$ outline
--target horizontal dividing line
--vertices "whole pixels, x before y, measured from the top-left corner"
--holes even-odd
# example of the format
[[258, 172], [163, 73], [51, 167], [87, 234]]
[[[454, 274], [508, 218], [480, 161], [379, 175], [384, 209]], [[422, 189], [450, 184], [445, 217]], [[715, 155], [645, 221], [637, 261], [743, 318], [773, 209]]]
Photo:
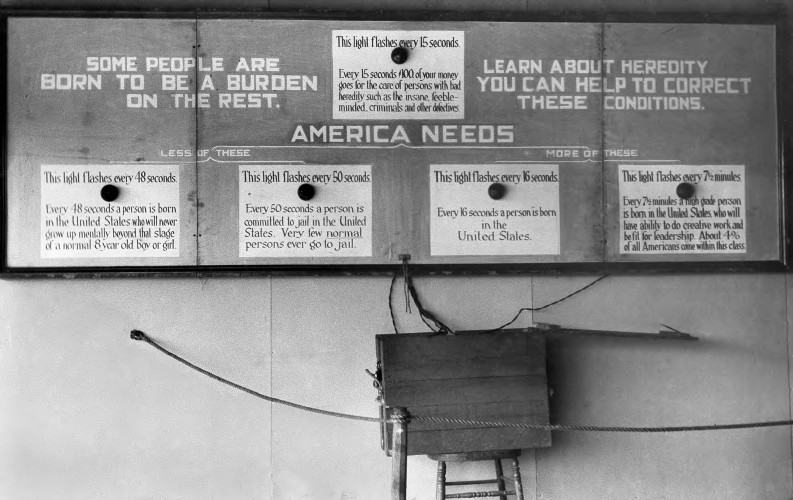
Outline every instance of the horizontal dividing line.
[[[493, 163], [497, 164], [518, 164], [535, 163], [552, 165], [560, 163], [602, 163], [598, 160], [587, 159], [583, 160], [525, 160], [503, 161], [498, 160]], [[432, 164], [435, 166], [441, 166], [444, 164]], [[488, 164], [482, 164], [482, 166], [486, 166]]]
[[[388, 388], [392, 385], [401, 385], [407, 383], [426, 383], [447, 381], [460, 380], [464, 379], [471, 380], [476, 377], [461, 377], [457, 376], [449, 377], [444, 376], [432, 377], [427, 376], [412, 378], [403, 377], [399, 378], [385, 376], [383, 380], [384, 385]], [[483, 375], [475, 378], [499, 379], [511, 377], [522, 376], [534, 377], [547, 376], [546, 370], [528, 370], [499, 373], [495, 373], [491, 375]]]
[[305, 161], [297, 160], [274, 161], [272, 160], [220, 160], [213, 158], [210, 159], [217, 163], [233, 163], [256, 164], [305, 164]]
[[570, 163], [592, 163], [613, 162], [636, 163], [680, 163], [682, 160], [631, 160], [609, 159], [602, 160], [590, 159], [584, 159], [582, 160], [498, 160], [493, 163], [500, 164], [512, 164], [535, 163], [547, 164]]
[[[517, 353], [510, 355], [494, 355], [490, 353], [484, 353], [484, 355], [477, 353], [471, 353], [459, 350], [460, 357], [450, 358], [409, 359], [404, 361], [390, 361], [388, 367], [406, 367], [432, 365], [435, 363], [429, 359], [446, 359], [450, 361], [471, 362], [478, 362], [517, 361], [522, 361], [540, 358], [532, 352], [522, 353]], [[534, 347], [532, 346], [524, 346], [518, 345], [517, 348], [526, 347]], [[406, 336], [409, 334], [400, 334], [400, 336]], [[458, 338], [459, 336], [453, 337]]]
[[215, 146], [211, 149], [224, 148], [233, 148], [237, 149], [250, 148], [259, 148], [263, 149], [267, 148], [324, 149], [394, 149], [402, 147], [410, 149], [581, 149], [590, 150], [591, 148], [587, 146], [502, 146], [494, 145], [490, 146], [480, 145], [465, 146], [453, 145], [409, 145], [404, 143], [385, 145], [329, 145], [325, 143], [313, 145], [269, 145], [247, 146]]
[[[385, 404], [391, 407], [404, 407], [418, 409], [425, 407], [444, 406], [455, 401], [462, 401], [472, 404], [488, 404], [501, 402], [506, 403], [526, 403], [547, 397], [548, 389], [544, 384], [520, 387], [516, 384], [504, 383], [496, 380], [490, 386], [467, 394], [465, 389], [438, 387], [428, 390], [421, 388], [417, 391], [415, 387], [391, 388], [386, 387]], [[510, 386], [504, 389], [495, 387], [499, 384]]]
[[500, 381], [500, 379], [513, 379], [521, 377], [532, 378], [531, 382], [537, 382], [538, 385], [547, 383], [547, 374], [545, 371], [539, 372], [533, 372], [527, 371], [524, 372], [501, 375], [496, 374], [492, 375], [462, 376], [435, 378], [407, 379], [384, 379], [386, 387], [393, 386], [401, 387], [421, 383], [440, 383], [446, 381], [464, 381], [493, 380]]
[[[488, 375], [466, 376], [452, 377], [440, 379], [440, 380], [474, 380], [495, 379], [510, 378], [508, 379], [530, 378], [539, 381], [544, 382], [547, 375], [546, 373], [536, 374], [524, 374], [513, 374], [500, 376], [498, 375]], [[406, 384], [417, 381], [415, 380], [395, 380], [394, 382], [400, 382]], [[438, 379], [427, 379], [427, 381], [437, 381]]]
[[[426, 423], [420, 420], [410, 420], [409, 425], [410, 433], [417, 432], [425, 432], [466, 431], [477, 429], [504, 429], [506, 428], [513, 429], [513, 427], [498, 427], [470, 424], [434, 423]], [[511, 420], [507, 421], [501, 420], [499, 421], [514, 424], [516, 428], [522, 428], [528, 430], [533, 430], [546, 431], [546, 429], [539, 428], [530, 428], [529, 425], [543, 426], [548, 424], [547, 420], [541, 422], [521, 420]], [[521, 427], [521, 425], [526, 425], [526, 427]]]
[[612, 159], [607, 159], [603, 162], [612, 162], [635, 163], [644, 162], [661, 163], [680, 163], [682, 160], [634, 160]]
[[[209, 157], [205, 159], [185, 162], [183, 161], [157, 161], [153, 160], [135, 161], [111, 160], [104, 163], [119, 165], [157, 164], [166, 165], [187, 165], [212, 161], [216, 163], [234, 163], [257, 164], [305, 164], [306, 162], [302, 160], [222, 160]], [[103, 163], [99, 163], [95, 165], [102, 165]]]
[[[462, 357], [468, 352], [460, 351], [460, 357], [452, 358], [444, 358], [451, 362], [480, 362], [485, 363], [511, 361], [514, 362], [526, 362], [540, 358], [539, 354], [535, 355], [533, 353], [508, 355], [508, 356], [499, 355], [483, 356], [477, 356], [475, 352], [473, 357]], [[394, 368], [410, 368], [418, 366], [434, 366], [437, 359], [445, 359], [443, 358], [436, 358], [431, 361], [427, 359], [399, 361], [390, 361], [387, 367]]]
[[[140, 161], [131, 161], [113, 160], [108, 161], [104, 163], [116, 165], [132, 165], [151, 164], [172, 165], [176, 165], [176, 166], [185, 164], [189, 165], [197, 162], [192, 161], [188, 162], [172, 161], [153, 161], [155, 160], [147, 161], [146, 160]], [[99, 163], [97, 164], [90, 164], [93, 166], [101, 166], [103, 163]]]
[[[407, 366], [424, 366], [430, 363], [463, 363], [468, 362], [477, 363], [481, 360], [486, 363], [489, 359], [508, 361], [523, 358], [529, 361], [539, 361], [543, 347], [538, 344], [545, 339], [533, 338], [526, 332], [521, 338], [511, 334], [506, 334], [498, 339], [498, 343], [485, 339], [473, 339], [456, 336], [441, 336], [418, 338], [408, 338], [402, 342], [402, 334], [397, 341], [381, 339], [381, 343], [383, 350], [382, 360], [384, 372], [392, 367], [399, 368]], [[536, 349], [538, 354], [532, 354], [531, 349]], [[452, 341], [448, 339], [462, 339], [458, 341]]]
[[[411, 405], [411, 407], [424, 406], [433, 406], [447, 408], [445, 407], [468, 406], [480, 408], [479, 407], [484, 404], [487, 405], [492, 405], [499, 406], [519, 404], [524, 404], [528, 402], [534, 402], [538, 403], [545, 404], [545, 402], [543, 398], [538, 399], [528, 399], [509, 402], [505, 402], [497, 401], [487, 403], [469, 402], [459, 402], [439, 404], [429, 405]], [[428, 415], [422, 415], [423, 417]]]
[[[202, 159], [188, 162], [170, 161], [130, 161], [112, 160], [103, 163], [129, 165], [146, 164], [181, 165], [185, 164], [202, 163], [210, 161], [217, 163], [242, 164], [306, 164], [306, 161], [300, 160], [285, 160], [281, 161], [269, 160], [224, 160], [213, 158]], [[626, 160], [610, 159], [602, 160], [585, 159], [581, 160], [496, 160], [492, 164], [546, 164], [550, 165], [562, 163], [596, 163], [609, 162], [636, 163], [681, 163], [681, 160]], [[446, 164], [432, 163], [433, 166], [442, 166]], [[317, 149], [325, 146], [316, 146]], [[335, 145], [333, 148], [342, 148]], [[486, 163], [481, 165], [486, 167]]]
[[[433, 429], [412, 429], [408, 423], [410, 435], [419, 434], [425, 434], [447, 432], [465, 432], [497, 429], [502, 430], [507, 429], [507, 427], [478, 426], [474, 427], [441, 428]], [[540, 428], [523, 428], [516, 425], [515, 427], [508, 427], [510, 432], [517, 430], [519, 432], [527, 433], [528, 432], [550, 432], [552, 431]], [[535, 424], [528, 422], [514, 422], [518, 425], [522, 423], [529, 424]], [[550, 425], [546, 423], [538, 423], [534, 425]]]

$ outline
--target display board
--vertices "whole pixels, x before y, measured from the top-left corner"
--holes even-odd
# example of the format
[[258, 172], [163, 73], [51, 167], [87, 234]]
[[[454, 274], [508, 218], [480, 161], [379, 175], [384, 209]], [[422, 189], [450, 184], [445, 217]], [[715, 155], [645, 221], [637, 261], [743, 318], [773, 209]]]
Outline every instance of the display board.
[[[686, 260], [775, 260], [780, 258], [782, 202], [780, 195], [779, 148], [775, 132], [777, 116], [775, 54], [768, 48], [774, 45], [774, 31], [765, 26], [707, 26], [706, 30], [696, 25], [606, 25], [603, 42], [615, 59], [621, 60], [620, 71], [639, 75], [629, 76], [624, 95], [607, 100], [604, 115], [605, 148], [635, 150], [650, 161], [634, 162], [630, 156], [605, 163], [607, 232], [609, 236], [607, 258], [611, 260], [675, 261]], [[622, 101], [660, 110], [643, 113], [621, 113]], [[659, 56], [654, 68], [642, 57], [650, 52]]]
[[394, 264], [407, 254], [411, 263], [456, 269], [580, 264], [714, 262], [784, 262], [784, 225], [777, 100], [776, 29], [775, 25], [487, 22], [467, 21], [422, 22], [272, 19], [130, 19], [9, 16], [7, 20], [6, 135], [6, 269], [223, 268], [235, 269], [304, 268], [346, 269]]
[[[195, 23], [187, 20], [145, 20], [12, 18], [8, 20], [7, 60], [6, 165], [7, 266], [12, 267], [87, 267], [196, 265], [196, 204], [195, 165], [180, 158], [162, 158], [159, 154], [177, 145], [191, 151], [195, 144], [195, 110], [164, 106], [151, 112], [144, 108], [141, 93], [132, 91], [146, 78], [130, 65], [131, 53], [154, 54], [164, 51], [175, 60], [189, 58], [194, 54]], [[110, 66], [107, 54], [115, 55]]]

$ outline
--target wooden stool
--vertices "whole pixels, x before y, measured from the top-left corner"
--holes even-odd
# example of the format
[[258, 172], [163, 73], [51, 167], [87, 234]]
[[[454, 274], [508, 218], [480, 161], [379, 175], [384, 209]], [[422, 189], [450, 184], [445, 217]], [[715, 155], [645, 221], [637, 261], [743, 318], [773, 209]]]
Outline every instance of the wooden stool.
[[[498, 497], [502, 500], [507, 500], [508, 495], [514, 495], [517, 500], [524, 500], [518, 458], [521, 452], [520, 450], [509, 450], [507, 451], [494, 451], [428, 455], [432, 459], [438, 461], [438, 471], [436, 495], [437, 500], [464, 498]], [[483, 460], [494, 460], [495, 465], [496, 479], [461, 481], [446, 481], [446, 462], [482, 461]], [[446, 493], [446, 486], [457, 486], [487, 484], [497, 484], [497, 491], [478, 492]], [[514, 484], [514, 491], [507, 491], [501, 461], [503, 459], [512, 459], [512, 480]]]

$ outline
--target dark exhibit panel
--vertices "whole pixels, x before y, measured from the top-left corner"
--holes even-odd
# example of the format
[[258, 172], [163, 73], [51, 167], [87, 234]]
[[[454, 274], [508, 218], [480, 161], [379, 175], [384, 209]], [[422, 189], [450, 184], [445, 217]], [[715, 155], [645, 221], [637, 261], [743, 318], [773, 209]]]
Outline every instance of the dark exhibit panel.
[[8, 17], [7, 140], [6, 169], [7, 271], [201, 268], [263, 271], [305, 268], [340, 272], [408, 262], [456, 271], [531, 271], [544, 267], [662, 264], [671, 271], [680, 263], [784, 263], [784, 216], [778, 130], [776, 29], [773, 25], [593, 23], [334, 21], [283, 19], [186, 19], [34, 18]]
[[[195, 110], [168, 106], [168, 95], [159, 88], [177, 85], [171, 68], [192, 58], [195, 41], [195, 24], [187, 20], [13, 18], [8, 19], [7, 117], [6, 121], [7, 267], [35, 268], [196, 265], [196, 193], [194, 160], [186, 157], [164, 157], [170, 149], [193, 150], [195, 142]], [[192, 92], [192, 79], [177, 82]]]
[[[627, 90], [624, 94], [605, 97], [604, 122], [606, 149], [616, 154], [605, 162], [608, 260], [620, 261], [761, 261], [778, 260], [783, 256], [780, 235], [782, 209], [777, 124], [775, 33], [773, 26], [691, 25], [654, 24], [642, 25], [609, 24], [605, 25], [605, 59], [614, 60], [612, 81], [622, 78]], [[650, 161], [634, 161], [628, 151], [637, 150]], [[638, 112], [625, 109], [632, 106], [651, 109]]]
[[[524, 103], [528, 91], [551, 84], [548, 76], [531, 76], [528, 71], [542, 72], [542, 61], [564, 56], [598, 60], [599, 25], [542, 24], [529, 31], [520, 24], [323, 22], [207, 20], [199, 22], [201, 57], [223, 59], [226, 71], [210, 75], [217, 87], [249, 90], [235, 93], [230, 105], [199, 108], [198, 150], [210, 151], [207, 161], [199, 161], [199, 185], [213, 188], [201, 191], [199, 260], [203, 264], [339, 264], [396, 263], [400, 254], [409, 254], [413, 263], [514, 263], [560, 261], [601, 261], [600, 163], [559, 161], [546, 147], [557, 143], [574, 144], [577, 153], [600, 141], [599, 94], [593, 95], [587, 111], [555, 113], [550, 123]], [[410, 47], [406, 62], [394, 63], [392, 43]], [[306, 200], [299, 198], [298, 187], [311, 184], [316, 196]], [[455, 47], [421, 47], [430, 36]], [[271, 64], [270, 69], [249, 70], [262, 57]], [[526, 47], [531, 47], [536, 61], [519, 60]], [[503, 191], [495, 199], [488, 188]]]

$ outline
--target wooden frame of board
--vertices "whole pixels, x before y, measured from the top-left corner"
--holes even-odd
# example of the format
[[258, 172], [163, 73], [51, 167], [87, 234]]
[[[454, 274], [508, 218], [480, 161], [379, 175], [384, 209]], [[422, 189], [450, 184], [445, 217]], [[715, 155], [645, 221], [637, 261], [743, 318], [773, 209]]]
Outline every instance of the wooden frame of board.
[[[103, 11], [99, 10], [65, 11], [4, 9], [2, 15], [3, 46], [0, 52], [3, 67], [8, 69], [8, 18], [26, 18], [122, 19], [139, 18], [164, 20], [175, 19], [203, 21], [241, 19], [303, 21], [331, 20], [341, 22], [394, 21], [481, 22], [626, 23], [735, 24], [773, 26], [775, 31], [774, 49], [776, 108], [776, 147], [777, 164], [776, 181], [778, 205], [778, 257], [758, 260], [722, 260], [717, 258], [702, 260], [677, 256], [672, 259], [651, 261], [633, 260], [609, 260], [605, 247], [603, 258], [546, 262], [518, 262], [508, 259], [424, 259], [410, 259], [412, 272], [423, 274], [494, 274], [624, 272], [718, 272], [738, 270], [759, 271], [778, 271], [787, 269], [793, 255], [789, 241], [791, 230], [791, 207], [787, 193], [793, 186], [785, 167], [791, 139], [783, 133], [783, 124], [790, 119], [791, 99], [783, 90], [793, 81], [791, 77], [790, 35], [782, 15], [748, 13], [724, 15], [613, 13], [606, 14], [568, 13], [538, 17], [511, 13], [477, 12], [348, 13], [316, 12], [285, 13], [252, 11], [185, 11], [177, 9], [162, 11]], [[0, 256], [2, 277], [122, 276], [305, 275], [391, 274], [401, 267], [400, 255], [396, 254], [388, 261], [356, 263], [353, 259], [334, 264], [309, 259], [294, 263], [276, 260], [273, 265], [259, 259], [250, 264], [244, 262], [222, 263], [216, 262], [181, 265], [106, 265], [32, 266], [8, 265], [8, 163], [9, 110], [8, 81], [3, 79], [1, 105], [5, 115], [2, 147], [2, 203], [0, 207], [0, 231], [3, 235]]]

